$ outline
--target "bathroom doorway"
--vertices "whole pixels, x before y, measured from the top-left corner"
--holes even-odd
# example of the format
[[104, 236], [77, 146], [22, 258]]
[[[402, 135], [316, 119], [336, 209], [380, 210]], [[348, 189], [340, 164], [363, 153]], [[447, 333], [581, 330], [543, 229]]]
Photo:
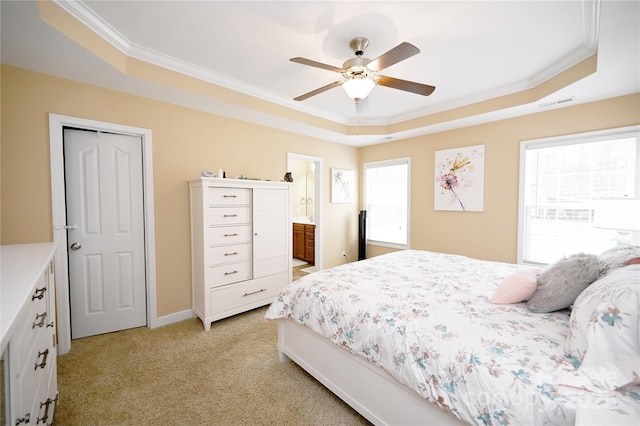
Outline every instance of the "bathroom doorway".
[[322, 234], [321, 230], [322, 222], [322, 158], [294, 153], [288, 153], [287, 170], [291, 172], [293, 177], [292, 199], [291, 205], [293, 245], [292, 274], [293, 280], [312, 272], [322, 269]]

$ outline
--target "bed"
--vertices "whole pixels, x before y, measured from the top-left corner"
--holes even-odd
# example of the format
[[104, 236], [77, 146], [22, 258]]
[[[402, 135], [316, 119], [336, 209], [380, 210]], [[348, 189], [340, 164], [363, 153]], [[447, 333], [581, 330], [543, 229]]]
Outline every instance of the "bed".
[[[640, 283], [640, 265], [623, 266], [618, 255], [608, 277], [600, 276], [587, 290], [595, 289], [595, 296], [581, 290], [579, 297], [586, 300], [584, 309], [562, 309], [546, 313], [534, 313], [523, 303], [496, 304], [490, 301], [510, 278], [533, 271], [521, 265], [479, 260], [461, 256], [416, 250], [405, 250], [309, 274], [287, 286], [273, 302], [266, 313], [266, 319], [278, 322], [278, 350], [282, 360], [291, 359], [374, 424], [481, 424], [572, 424], [584, 422], [584, 414], [602, 413], [609, 420], [637, 422], [640, 403], [640, 388], [638, 378], [638, 287]], [[580, 366], [592, 361], [584, 347], [594, 343], [577, 331], [584, 323], [592, 325], [593, 306], [600, 304], [597, 282], [619, 280], [620, 271], [626, 274], [616, 297], [624, 299], [625, 333], [624, 350], [620, 351], [623, 361], [613, 360], [623, 366], [615, 374], [594, 369], [599, 380]], [[603, 341], [601, 333], [597, 338], [599, 345], [617, 343], [608, 338]], [[636, 253], [640, 258], [640, 246], [623, 255], [629, 257]], [[612, 288], [609, 282], [604, 282], [603, 288]]]

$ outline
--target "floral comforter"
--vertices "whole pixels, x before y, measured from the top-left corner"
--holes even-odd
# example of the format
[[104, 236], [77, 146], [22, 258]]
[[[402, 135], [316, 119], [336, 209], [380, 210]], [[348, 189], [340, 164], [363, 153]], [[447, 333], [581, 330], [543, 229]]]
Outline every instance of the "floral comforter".
[[576, 400], [553, 385], [553, 374], [559, 368], [571, 368], [571, 359], [564, 356], [563, 345], [568, 333], [568, 310], [544, 315], [531, 313], [523, 304], [507, 305], [490, 305], [489, 300], [500, 280], [523, 266], [484, 261], [459, 256], [413, 250], [406, 250], [318, 272], [302, 278], [285, 288], [267, 310], [266, 319], [290, 318], [324, 336], [340, 346], [374, 363], [425, 398], [466, 422], [474, 424], [574, 424]]

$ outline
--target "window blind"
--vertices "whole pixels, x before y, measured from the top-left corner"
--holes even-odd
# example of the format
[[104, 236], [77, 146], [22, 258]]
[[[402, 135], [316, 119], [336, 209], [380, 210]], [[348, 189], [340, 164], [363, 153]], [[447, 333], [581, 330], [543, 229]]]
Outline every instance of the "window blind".
[[612, 131], [597, 135], [578, 135], [557, 140], [524, 142], [521, 151], [521, 193], [519, 221], [520, 232], [518, 261], [522, 263], [537, 263], [546, 264], [554, 262], [565, 256], [580, 252], [597, 254], [615, 245], [617, 231], [598, 229], [593, 226], [595, 200], [606, 198], [639, 197], [640, 155], [638, 129], [624, 132]]

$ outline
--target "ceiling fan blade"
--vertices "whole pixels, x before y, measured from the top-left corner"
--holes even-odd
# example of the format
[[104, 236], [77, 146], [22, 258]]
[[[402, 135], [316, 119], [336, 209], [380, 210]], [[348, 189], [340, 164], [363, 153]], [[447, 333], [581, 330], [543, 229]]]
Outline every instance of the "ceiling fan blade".
[[290, 61], [314, 67], [323, 69], [340, 73], [345, 71], [343, 69], [330, 65], [325, 64], [315, 61], [300, 57], [295, 57], [290, 59]]
[[409, 43], [403, 42], [367, 64], [367, 68], [368, 68], [374, 71], [380, 71], [410, 57], [420, 53], [420, 49]]
[[423, 84], [399, 79], [385, 76], [379, 76], [378, 83], [380, 85], [392, 88], [410, 92], [425, 96], [429, 96], [435, 89], [435, 86], [427, 85]]
[[342, 81], [337, 81], [324, 86], [307, 93], [294, 98], [295, 101], [301, 101], [316, 95], [340, 85]]

